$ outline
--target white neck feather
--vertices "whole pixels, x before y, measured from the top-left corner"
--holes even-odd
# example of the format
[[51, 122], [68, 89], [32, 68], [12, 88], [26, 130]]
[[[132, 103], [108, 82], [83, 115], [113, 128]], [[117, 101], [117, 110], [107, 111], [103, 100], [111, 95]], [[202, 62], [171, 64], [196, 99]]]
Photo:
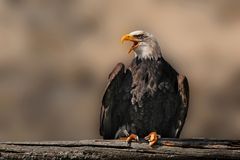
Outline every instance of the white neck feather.
[[162, 56], [161, 53], [160, 48], [158, 44], [156, 45], [151, 46], [151, 45], [146, 44], [142, 44], [140, 45], [134, 50], [135, 56], [136, 57], [138, 57], [140, 59], [157, 59]]

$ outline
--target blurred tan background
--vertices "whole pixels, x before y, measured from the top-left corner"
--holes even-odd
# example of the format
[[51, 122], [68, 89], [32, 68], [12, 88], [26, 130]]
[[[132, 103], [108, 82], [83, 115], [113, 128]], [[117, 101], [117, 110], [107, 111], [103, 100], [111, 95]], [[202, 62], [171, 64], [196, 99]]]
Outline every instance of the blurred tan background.
[[99, 113], [102, 97], [106, 83], [107, 77], [116, 63], [122, 61], [127, 65], [134, 56], [127, 54], [128, 45], [120, 45], [120, 38], [123, 34], [140, 29], [153, 33], [159, 40], [165, 59], [180, 72], [186, 75], [190, 82], [191, 96], [189, 112], [181, 137], [193, 137], [226, 138], [233, 139], [240, 138], [240, 1], [236, 0], [151, 0], [144, 1], [138, 0], [127, 1], [97, 0], [0, 0], [0, 7], [0, 140], [71, 140], [100, 138], [98, 131], [99, 123]]

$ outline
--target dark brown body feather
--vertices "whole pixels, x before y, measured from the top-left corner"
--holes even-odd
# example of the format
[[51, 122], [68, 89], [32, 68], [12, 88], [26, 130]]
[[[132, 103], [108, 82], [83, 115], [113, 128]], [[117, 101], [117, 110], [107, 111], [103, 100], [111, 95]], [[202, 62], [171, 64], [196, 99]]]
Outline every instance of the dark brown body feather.
[[162, 58], [155, 60], [146, 59], [142, 60], [135, 58], [127, 70], [125, 71], [124, 65], [120, 63], [116, 66], [110, 75], [108, 84], [102, 102], [100, 122], [100, 134], [106, 139], [119, 138], [117, 137], [126, 136], [132, 133], [136, 134], [141, 138], [149, 134], [150, 132], [155, 131], [163, 137], [179, 137], [181, 131], [184, 124], [188, 109], [189, 93], [189, 89], [187, 80], [184, 76], [180, 75]]

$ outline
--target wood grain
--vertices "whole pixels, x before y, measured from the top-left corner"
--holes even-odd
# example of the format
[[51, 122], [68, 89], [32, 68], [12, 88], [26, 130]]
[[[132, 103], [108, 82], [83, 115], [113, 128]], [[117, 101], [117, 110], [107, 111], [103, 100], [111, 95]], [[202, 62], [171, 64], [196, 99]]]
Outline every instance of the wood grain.
[[70, 141], [55, 141], [33, 142], [0, 142], [0, 159], [69, 159], [93, 159], [91, 160], [101, 159], [105, 160], [112, 159], [142, 159], [140, 160], [149, 159], [172, 159], [176, 160], [183, 159], [240, 159], [240, 140], [224, 140], [202, 139], [161, 139], [156, 146], [150, 147], [145, 141], [135, 142], [131, 143], [130, 145], [120, 140], [92, 140]]

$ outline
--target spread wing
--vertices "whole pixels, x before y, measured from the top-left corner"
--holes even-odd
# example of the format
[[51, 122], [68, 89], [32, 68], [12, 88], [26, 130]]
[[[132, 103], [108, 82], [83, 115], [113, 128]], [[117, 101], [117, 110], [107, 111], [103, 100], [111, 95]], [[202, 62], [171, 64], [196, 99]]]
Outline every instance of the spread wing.
[[178, 75], [177, 79], [178, 81], [178, 90], [180, 97], [181, 101], [180, 99], [179, 111], [177, 117], [178, 115], [178, 120], [175, 134], [177, 138], [178, 137], [180, 136], [180, 133], [183, 127], [183, 125], [185, 121], [187, 114], [189, 102], [189, 86], [188, 81], [186, 77], [182, 75]]
[[110, 74], [108, 80], [104, 96], [103, 96], [101, 109], [100, 116], [100, 135], [105, 139], [110, 139], [114, 138], [116, 132], [119, 127], [120, 127], [121, 123], [121, 118], [124, 118], [124, 115], [120, 115], [122, 114], [120, 110], [120, 104], [122, 101], [121, 97], [122, 97], [120, 92], [126, 74], [124, 65], [122, 63], [118, 63]]

